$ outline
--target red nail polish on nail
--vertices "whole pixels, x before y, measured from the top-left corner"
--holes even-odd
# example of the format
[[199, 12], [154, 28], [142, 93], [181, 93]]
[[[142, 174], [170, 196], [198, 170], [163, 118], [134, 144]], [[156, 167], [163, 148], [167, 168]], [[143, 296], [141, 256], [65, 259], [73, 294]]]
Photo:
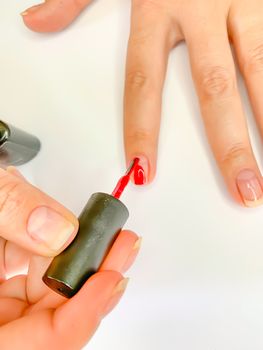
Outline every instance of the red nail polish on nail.
[[135, 169], [134, 172], [134, 181], [136, 185], [144, 185], [146, 183], [146, 179], [144, 170], [141, 165], [138, 164]]

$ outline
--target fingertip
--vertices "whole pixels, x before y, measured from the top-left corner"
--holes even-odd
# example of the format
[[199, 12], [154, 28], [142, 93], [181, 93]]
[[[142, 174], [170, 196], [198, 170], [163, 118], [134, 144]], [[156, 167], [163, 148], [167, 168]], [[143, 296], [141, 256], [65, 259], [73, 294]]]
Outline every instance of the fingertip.
[[129, 255], [125, 263], [122, 268], [122, 272], [124, 273], [130, 269], [130, 268], [133, 264], [135, 260], [136, 259], [141, 247], [142, 243], [142, 237], [138, 237], [138, 238], [135, 242]]
[[21, 15], [26, 26], [31, 30], [41, 33], [47, 33], [58, 32], [64, 29], [72, 23], [86, 6], [90, 3], [90, 0], [84, 0], [83, 2], [79, 2], [74, 0], [67, 1], [63, 0], [50, 0], [40, 4], [32, 7], [28, 9], [21, 13]]
[[131, 246], [138, 240], [139, 236], [134, 232], [130, 230], [124, 230], [120, 232], [113, 246], [116, 244], [121, 245], [126, 245]]
[[42, 5], [38, 5], [31, 8], [21, 13], [22, 18], [24, 23], [27, 28], [35, 32], [42, 33], [47, 33], [58, 32], [64, 29], [67, 25], [68, 24], [63, 23], [58, 17], [58, 20], [54, 20], [53, 16], [47, 15], [45, 10], [42, 7]]
[[111, 289], [112, 289], [124, 278], [121, 272], [112, 270], [107, 270], [109, 271], [100, 271], [96, 273], [89, 278], [84, 285], [82, 289], [79, 293], [81, 292], [85, 294], [88, 291], [84, 289], [88, 289], [90, 294], [91, 292], [96, 294], [98, 290], [101, 290], [102, 286], [106, 286], [106, 285]]
[[226, 186], [228, 191], [235, 203], [242, 207], [247, 208], [253, 208], [261, 206], [263, 203], [263, 178], [259, 169], [253, 157], [245, 158], [245, 161], [237, 163], [236, 162], [232, 162], [229, 164], [223, 166], [219, 163], [220, 168], [225, 181]]

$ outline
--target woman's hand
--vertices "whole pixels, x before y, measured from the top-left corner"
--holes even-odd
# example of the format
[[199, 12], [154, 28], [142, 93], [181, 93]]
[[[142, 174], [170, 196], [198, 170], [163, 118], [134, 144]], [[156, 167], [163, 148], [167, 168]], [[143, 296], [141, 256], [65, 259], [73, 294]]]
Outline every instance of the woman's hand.
[[[122, 273], [126, 271], [132, 263], [138, 251], [140, 241], [134, 233], [127, 231], [121, 232], [104, 262], [99, 272], [92, 276], [75, 296], [69, 300], [55, 293], [46, 286], [41, 279], [51, 260], [50, 256], [54, 256], [67, 246], [74, 237], [78, 227], [78, 222], [74, 215], [52, 199], [28, 183], [15, 168], [9, 168], [7, 172], [0, 169], [0, 312], [0, 339], [1, 349], [8, 350], [37, 349], [41, 350], [66, 349], [71, 350], [80, 349], [92, 336], [104, 316], [117, 304], [123, 293], [127, 284], [127, 279], [123, 278]], [[18, 271], [30, 265], [27, 275], [17, 275]], [[8, 278], [11, 274], [15, 277]]]
[[[125, 99], [125, 148], [128, 162], [138, 155], [142, 160], [141, 164], [147, 174], [145, 182], [150, 182], [154, 177], [156, 169], [157, 150], [160, 121], [162, 92], [169, 52], [181, 41], [185, 40], [189, 50], [192, 72], [209, 141], [220, 169], [230, 192], [236, 201], [247, 206], [256, 206], [263, 203], [263, 184], [261, 175], [252, 150], [241, 100], [237, 85], [235, 66], [229, 42], [233, 44], [239, 66], [244, 77], [259, 129], [263, 134], [263, 102], [260, 91], [263, 87], [263, 4], [261, 0], [132, 0], [131, 32], [129, 42], [127, 61]], [[91, 0], [49, 0], [45, 3], [28, 11], [24, 16], [25, 25], [36, 31], [52, 31], [64, 29]]]

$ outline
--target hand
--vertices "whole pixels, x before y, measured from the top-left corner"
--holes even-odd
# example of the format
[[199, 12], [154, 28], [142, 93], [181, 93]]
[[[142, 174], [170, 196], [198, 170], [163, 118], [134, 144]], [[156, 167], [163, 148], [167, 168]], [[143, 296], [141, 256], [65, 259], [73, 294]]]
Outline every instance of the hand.
[[[0, 169], [0, 321], [0, 339], [1, 349], [8, 350], [39, 349], [37, 350], [56, 349], [75, 350], [80, 349], [90, 339], [104, 316], [117, 304], [123, 293], [128, 281], [122, 277], [122, 273], [126, 271], [132, 263], [138, 251], [140, 240], [134, 233], [127, 231], [121, 232], [103, 263], [100, 271], [91, 277], [77, 294], [71, 299], [67, 299], [55, 293], [44, 284], [41, 279], [51, 260], [48, 256], [54, 256], [66, 247], [74, 237], [78, 228], [78, 222], [73, 214], [49, 197], [28, 183], [16, 169], [10, 168], [6, 171]], [[29, 266], [27, 275], [17, 274], [19, 270]], [[7, 279], [11, 275], [15, 276]]]
[[[234, 60], [231, 53], [230, 42], [233, 44], [239, 65], [245, 80], [260, 132], [263, 133], [263, 104], [261, 96], [261, 89], [263, 85], [263, 41], [262, 36], [263, 2], [258, 0], [132, 0], [131, 32], [129, 41], [126, 76], [125, 101], [125, 142], [127, 163], [136, 156], [140, 156], [146, 175], [145, 182], [150, 182], [155, 176], [163, 83], [165, 78], [166, 68], [169, 53], [180, 41], [185, 40], [189, 50], [192, 72], [208, 137], [215, 157], [230, 192], [236, 201], [247, 206], [256, 206], [263, 203], [263, 181], [252, 150], [243, 109], [237, 85]], [[90, 1], [86, 0], [51, 0], [28, 11], [24, 18], [26, 25], [35, 31], [53, 31], [62, 29], [69, 24]]]
[[169, 51], [181, 41], [185, 40], [188, 47], [193, 77], [208, 138], [217, 162], [230, 193], [238, 203], [251, 207], [263, 204], [263, 181], [252, 150], [241, 100], [237, 85], [235, 66], [229, 42], [233, 44], [239, 65], [245, 80], [259, 128], [263, 135], [263, 104], [260, 91], [263, 86], [263, 41], [262, 36], [263, 2], [259, 0], [144, 0], [133, 0], [132, 11], [131, 31], [128, 50], [125, 97], [125, 142], [127, 159], [142, 155], [142, 164], [148, 173], [148, 181], [152, 180], [155, 174], [157, 149], [161, 109], [161, 98]]

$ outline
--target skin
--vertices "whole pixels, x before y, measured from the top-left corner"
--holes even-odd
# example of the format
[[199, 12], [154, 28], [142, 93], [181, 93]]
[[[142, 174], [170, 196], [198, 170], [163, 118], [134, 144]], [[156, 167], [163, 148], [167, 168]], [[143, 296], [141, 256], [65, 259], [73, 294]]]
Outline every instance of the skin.
[[[51, 260], [50, 256], [58, 254], [64, 247], [59, 248], [56, 252], [30, 236], [23, 224], [32, 213], [31, 203], [38, 207], [44, 204], [50, 208], [60, 212], [61, 216], [66, 217], [75, 227], [65, 246], [73, 239], [77, 231], [78, 225], [77, 218], [64, 207], [28, 183], [16, 169], [10, 167], [7, 171], [0, 169], [0, 226], [5, 230], [1, 230], [0, 245], [0, 339], [1, 349], [24, 350], [37, 349], [41, 350], [52, 349], [79, 350], [85, 345], [95, 332], [101, 321], [118, 303], [125, 290], [128, 280], [122, 276], [132, 264], [138, 252], [140, 245], [140, 240], [137, 235], [129, 231], [122, 231], [118, 237], [104, 261], [99, 272], [92, 276], [75, 296], [71, 299], [67, 299], [55, 293], [44, 284], [41, 279]], [[17, 273], [23, 269], [28, 268], [28, 273], [24, 275]], [[16, 218], [15, 222], [11, 223], [10, 216]], [[26, 203], [22, 200], [27, 196]]]
[[[160, 123], [162, 92], [169, 52], [179, 43], [184, 40], [188, 48], [193, 78], [200, 103], [200, 107], [209, 142], [220, 170], [230, 193], [237, 203], [251, 207], [263, 204], [263, 184], [261, 175], [251, 147], [244, 113], [236, 79], [236, 70], [230, 46], [232, 43], [237, 62], [245, 81], [260, 132], [263, 133], [263, 104], [260, 91], [263, 84], [263, 53], [262, 24], [263, 4], [261, 0], [132, 0], [131, 19], [131, 30], [128, 47], [124, 109], [125, 123], [124, 133], [127, 163], [136, 156], [139, 156], [146, 175], [146, 182], [151, 182], [155, 175], [156, 170], [158, 139]], [[67, 27], [91, 1], [87, 0], [49, 0], [39, 6], [27, 10], [23, 15], [24, 22], [30, 29], [40, 32], [55, 32]]]

